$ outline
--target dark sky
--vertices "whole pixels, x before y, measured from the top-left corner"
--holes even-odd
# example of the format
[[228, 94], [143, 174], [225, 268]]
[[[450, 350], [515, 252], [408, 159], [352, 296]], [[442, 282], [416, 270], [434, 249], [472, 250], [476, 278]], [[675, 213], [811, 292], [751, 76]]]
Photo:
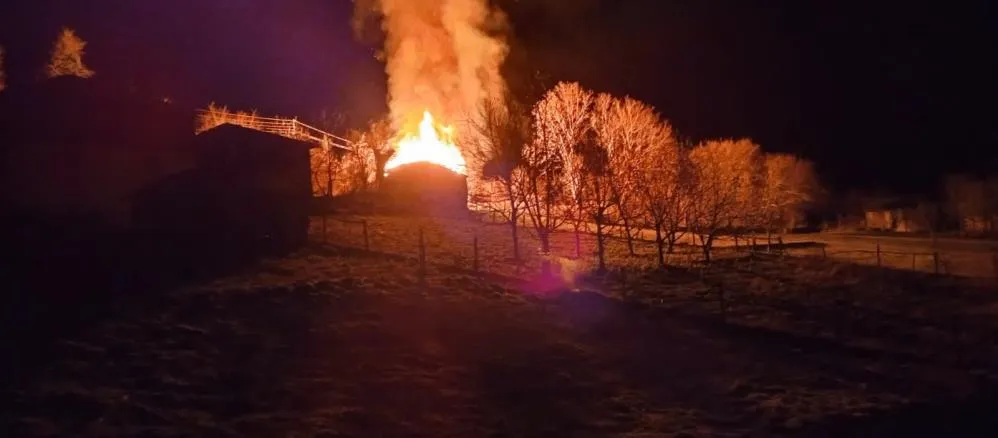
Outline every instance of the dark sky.
[[[949, 172], [991, 172], [998, 163], [998, 113], [995, 109], [998, 73], [998, 11], [985, 0], [882, 2], [850, 0], [776, 0], [751, 3], [743, 0], [501, 0], [513, 21], [514, 41], [507, 76], [518, 91], [538, 72], [549, 80], [576, 80], [593, 89], [630, 95], [653, 104], [688, 138], [751, 136], [770, 151], [798, 153], [815, 161], [825, 180], [836, 189], [884, 189], [909, 192], [932, 190], [941, 174]], [[0, 43], [7, 47], [11, 82], [33, 80], [60, 25], [72, 26], [88, 41], [88, 62], [100, 75], [158, 90], [195, 106], [211, 100], [267, 113], [295, 114], [313, 121], [323, 109], [346, 111], [359, 121], [384, 110], [384, 75], [370, 48], [355, 42], [348, 22], [352, 5], [348, 0], [63, 0], [5, 1], [0, 8]]]

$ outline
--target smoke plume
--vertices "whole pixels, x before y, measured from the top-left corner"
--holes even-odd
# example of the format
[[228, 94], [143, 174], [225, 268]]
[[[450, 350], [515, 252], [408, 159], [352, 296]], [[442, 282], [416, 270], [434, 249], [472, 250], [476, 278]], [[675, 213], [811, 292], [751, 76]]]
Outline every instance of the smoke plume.
[[355, 0], [355, 30], [362, 33], [369, 18], [378, 17], [384, 34], [384, 57], [388, 79], [388, 104], [395, 128], [408, 132], [414, 132], [425, 110], [429, 110], [437, 120], [449, 124], [454, 124], [475, 114], [481, 100], [500, 96], [506, 87], [499, 70], [508, 50], [503, 34], [506, 29], [505, 15], [499, 10], [490, 6], [487, 0]]

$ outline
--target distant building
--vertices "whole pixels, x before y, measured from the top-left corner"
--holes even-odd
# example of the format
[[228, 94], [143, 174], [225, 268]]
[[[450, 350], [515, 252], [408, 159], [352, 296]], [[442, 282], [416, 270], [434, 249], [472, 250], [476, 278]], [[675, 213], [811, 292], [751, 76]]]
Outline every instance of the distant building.
[[886, 231], [909, 233], [913, 233], [929, 231], [929, 225], [920, 212], [914, 208], [895, 208], [893, 209], [885, 209], [867, 210], [864, 216], [865, 220], [864, 222], [865, 228], [869, 230]]
[[864, 203], [862, 228], [869, 230], [897, 232], [902, 233], [914, 233], [931, 231], [934, 222], [938, 222], [938, 207], [934, 204], [923, 200], [915, 196], [891, 196], [893, 197], [867, 198]]

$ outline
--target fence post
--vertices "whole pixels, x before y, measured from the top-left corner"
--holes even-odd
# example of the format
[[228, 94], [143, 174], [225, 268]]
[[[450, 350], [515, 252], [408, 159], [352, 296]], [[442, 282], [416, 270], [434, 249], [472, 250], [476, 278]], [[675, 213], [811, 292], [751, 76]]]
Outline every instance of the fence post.
[[934, 251], [933, 254], [934, 267], [934, 271], [935, 275], [940, 273], [939, 255], [938, 251]]
[[778, 243], [780, 250], [780, 255], [782, 259], [785, 254], [786, 250], [784, 243], [782, 239], [782, 236], [778, 236]]
[[425, 283], [426, 278], [426, 256], [424, 234], [422, 227], [419, 230], [419, 249], [418, 256], [419, 264], [418, 275], [421, 282]]
[[912, 271], [915, 271], [916, 269], [916, 258], [917, 254], [913, 252], [912, 257]]
[[877, 266], [880, 267], [882, 262], [881, 261], [881, 247], [879, 241], [878, 241], [876, 245]]
[[826, 245], [824, 244], [821, 245], [821, 250], [823, 259], [827, 259], [827, 254]]
[[737, 234], [735, 234], [734, 238], [736, 254], [739, 252], [739, 239]]
[[362, 221], [362, 229], [363, 233], [364, 245], [365, 250], [369, 251], [370, 249], [368, 229], [368, 223], [366, 219]]
[[473, 271], [478, 273], [479, 269], [479, 260], [478, 241], [478, 237], [476, 234], [473, 238]]

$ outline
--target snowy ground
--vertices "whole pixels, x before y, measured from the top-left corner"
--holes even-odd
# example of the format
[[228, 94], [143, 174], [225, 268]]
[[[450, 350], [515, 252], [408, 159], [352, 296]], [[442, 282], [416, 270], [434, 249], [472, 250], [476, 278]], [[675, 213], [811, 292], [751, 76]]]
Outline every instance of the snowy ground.
[[[133, 304], [100, 324], [65, 339], [58, 347], [56, 361], [3, 388], [2, 428], [12, 436], [96, 435], [201, 436], [850, 436], [862, 435], [933, 436], [995, 433], [990, 395], [997, 361], [994, 286], [977, 286], [951, 279], [874, 270], [810, 259], [760, 257], [750, 261], [729, 257], [706, 272], [676, 267], [669, 275], [635, 271], [579, 279], [578, 292], [539, 292], [531, 287], [536, 257], [518, 269], [504, 262], [508, 248], [479, 234], [482, 262], [495, 276], [484, 277], [445, 265], [470, 268], [459, 223], [423, 223], [430, 264], [425, 286], [419, 283], [416, 264], [408, 258], [319, 245], [287, 258], [268, 261], [242, 273]], [[409, 256], [416, 244], [395, 219], [368, 218], [372, 250]], [[334, 228], [328, 223], [327, 239], [343, 244], [364, 242], [351, 228]], [[646, 258], [625, 256], [621, 247], [613, 246], [613, 265], [639, 266]], [[560, 235], [557, 252], [574, 251], [574, 240]]]

